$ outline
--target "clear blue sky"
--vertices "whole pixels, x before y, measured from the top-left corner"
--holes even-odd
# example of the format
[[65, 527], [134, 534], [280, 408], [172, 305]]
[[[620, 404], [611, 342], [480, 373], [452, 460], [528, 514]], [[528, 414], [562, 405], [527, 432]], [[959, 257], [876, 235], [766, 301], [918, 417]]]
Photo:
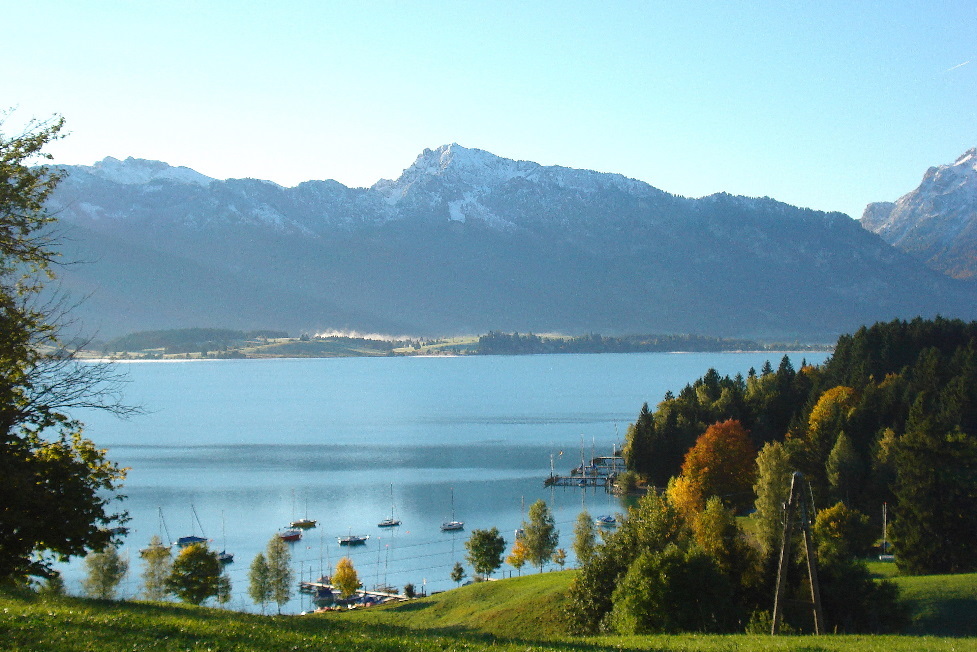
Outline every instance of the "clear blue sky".
[[358, 2], [102, 1], [0, 0], [4, 40], [0, 85], [0, 107], [18, 107], [5, 128], [32, 116], [64, 115], [71, 135], [51, 149], [59, 162], [89, 164], [107, 156], [158, 159], [215, 177], [258, 177], [290, 186], [307, 179], [335, 179], [353, 187], [397, 176], [425, 148], [455, 142], [511, 158], [626, 174], [673, 193], [694, 197], [722, 190], [859, 216], [866, 202], [894, 199], [915, 187], [928, 166], [948, 163], [977, 143], [977, 1], [795, 2]]

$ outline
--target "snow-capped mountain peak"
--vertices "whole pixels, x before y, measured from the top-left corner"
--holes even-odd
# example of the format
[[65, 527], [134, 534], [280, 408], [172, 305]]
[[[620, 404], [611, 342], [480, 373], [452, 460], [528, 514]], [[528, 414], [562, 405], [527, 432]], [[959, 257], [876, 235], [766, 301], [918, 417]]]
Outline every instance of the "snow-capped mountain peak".
[[122, 161], [110, 156], [90, 166], [78, 166], [96, 176], [121, 185], [134, 185], [147, 183], [158, 180], [165, 180], [185, 184], [194, 184], [207, 187], [214, 179], [189, 168], [181, 166], [177, 167], [171, 166], [164, 162], [130, 157]]

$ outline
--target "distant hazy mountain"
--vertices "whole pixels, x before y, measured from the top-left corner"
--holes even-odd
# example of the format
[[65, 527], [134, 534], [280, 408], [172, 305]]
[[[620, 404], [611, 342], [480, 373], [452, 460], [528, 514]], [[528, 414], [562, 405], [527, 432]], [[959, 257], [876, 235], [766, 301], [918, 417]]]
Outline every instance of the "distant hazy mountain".
[[894, 202], [880, 202], [869, 204], [865, 210], [861, 221], [864, 228], [878, 234], [887, 242], [913, 255], [933, 268], [955, 278], [966, 279], [977, 277], [977, 147], [966, 152], [952, 164], [928, 168], [919, 187]]
[[846, 215], [796, 208], [767, 198], [755, 199], [719, 194], [697, 199], [680, 198], [624, 176], [503, 159], [480, 150], [451, 145], [423, 152], [397, 180], [381, 180], [370, 188], [349, 188], [335, 181], [307, 181], [291, 189], [251, 178], [221, 181], [155, 161], [107, 159], [93, 166], [73, 166], [51, 201], [67, 235], [66, 258], [92, 263], [69, 266], [61, 275], [68, 290], [90, 296], [78, 314], [106, 336], [137, 330], [199, 326], [299, 330], [343, 329], [429, 336], [494, 330], [579, 333], [687, 333], [756, 338], [828, 338], [874, 320], [937, 314], [975, 318], [975, 288], [933, 272], [864, 229]]

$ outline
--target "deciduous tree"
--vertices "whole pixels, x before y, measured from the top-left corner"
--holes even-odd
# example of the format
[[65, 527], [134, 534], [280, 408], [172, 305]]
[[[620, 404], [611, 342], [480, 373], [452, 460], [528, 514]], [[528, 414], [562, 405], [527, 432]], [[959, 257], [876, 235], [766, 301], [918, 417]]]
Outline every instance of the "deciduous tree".
[[358, 574], [353, 565], [352, 560], [348, 557], [343, 557], [338, 562], [332, 578], [332, 583], [340, 592], [341, 598], [346, 599], [353, 595], [362, 585], [359, 579]]
[[582, 566], [588, 562], [593, 554], [596, 546], [596, 530], [593, 518], [586, 509], [578, 515], [574, 530], [573, 550], [577, 560], [578, 566]]
[[270, 600], [276, 604], [280, 613], [283, 606], [291, 599], [294, 576], [291, 566], [291, 555], [287, 543], [275, 534], [269, 541], [266, 550], [266, 564], [267, 562]]
[[110, 525], [125, 521], [125, 512], [112, 513], [112, 503], [126, 473], [82, 435], [81, 424], [71, 419], [68, 411], [77, 408], [102, 408], [125, 414], [130, 411], [119, 402], [117, 378], [108, 365], [82, 364], [64, 353], [59, 324], [63, 311], [57, 301], [51, 303], [40, 297], [45, 282], [54, 277], [53, 267], [58, 258], [54, 218], [44, 206], [62, 175], [39, 163], [51, 157], [42, 150], [60, 135], [64, 120], [56, 118], [46, 122], [31, 121], [20, 136], [5, 137], [0, 123], [0, 478], [0, 581], [24, 582], [28, 576], [48, 576], [51, 572], [51, 562], [105, 548], [116, 536]]
[[248, 592], [250, 597], [254, 603], [260, 605], [263, 614], [265, 610], [265, 606], [272, 598], [271, 588], [268, 565], [264, 553], [260, 552], [254, 557], [249, 569], [249, 583]]
[[222, 571], [221, 565], [216, 552], [212, 551], [204, 544], [196, 543], [183, 548], [174, 560], [169, 578], [167, 580], [167, 588], [181, 600], [188, 603], [198, 605], [210, 598], [217, 596], [220, 588], [219, 584]]
[[527, 561], [538, 567], [541, 573], [544, 564], [550, 560], [559, 543], [559, 534], [556, 528], [554, 519], [545, 501], [540, 499], [530, 506], [528, 523], [523, 523], [524, 534], [523, 540], [527, 550]]
[[162, 541], [158, 535], [154, 535], [151, 539], [149, 546], [140, 553], [145, 563], [142, 575], [143, 583], [143, 595], [147, 600], [160, 601], [165, 599], [169, 593], [166, 585], [166, 581], [171, 572], [172, 560], [170, 549], [163, 545]]
[[85, 558], [85, 563], [87, 575], [82, 584], [85, 593], [91, 597], [102, 599], [114, 599], [119, 584], [128, 572], [128, 562], [119, 553], [118, 549], [113, 545], [109, 545], [102, 551], [89, 554]]
[[732, 419], [711, 425], [686, 455], [681, 476], [687, 480], [690, 490], [700, 493], [698, 502], [703, 505], [710, 496], [719, 496], [727, 506], [739, 511], [746, 509], [753, 501], [753, 486], [756, 476], [756, 451], [747, 432], [738, 421]]
[[484, 576], [489, 576], [501, 566], [506, 543], [496, 527], [487, 530], [481, 529], [474, 530], [465, 545], [468, 551], [466, 558], [473, 568], [475, 573]]

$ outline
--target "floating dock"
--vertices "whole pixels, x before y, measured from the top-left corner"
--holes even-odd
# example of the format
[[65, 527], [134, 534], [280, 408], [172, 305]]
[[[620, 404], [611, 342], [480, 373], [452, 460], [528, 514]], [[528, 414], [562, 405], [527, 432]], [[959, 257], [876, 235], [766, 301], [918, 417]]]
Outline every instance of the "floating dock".
[[618, 475], [626, 470], [624, 458], [620, 456], [600, 456], [592, 458], [589, 464], [583, 464], [571, 470], [570, 476], [556, 475], [551, 467], [551, 473], [544, 481], [544, 486], [580, 487], [584, 488], [591, 487], [603, 487], [608, 488], [612, 486]]

